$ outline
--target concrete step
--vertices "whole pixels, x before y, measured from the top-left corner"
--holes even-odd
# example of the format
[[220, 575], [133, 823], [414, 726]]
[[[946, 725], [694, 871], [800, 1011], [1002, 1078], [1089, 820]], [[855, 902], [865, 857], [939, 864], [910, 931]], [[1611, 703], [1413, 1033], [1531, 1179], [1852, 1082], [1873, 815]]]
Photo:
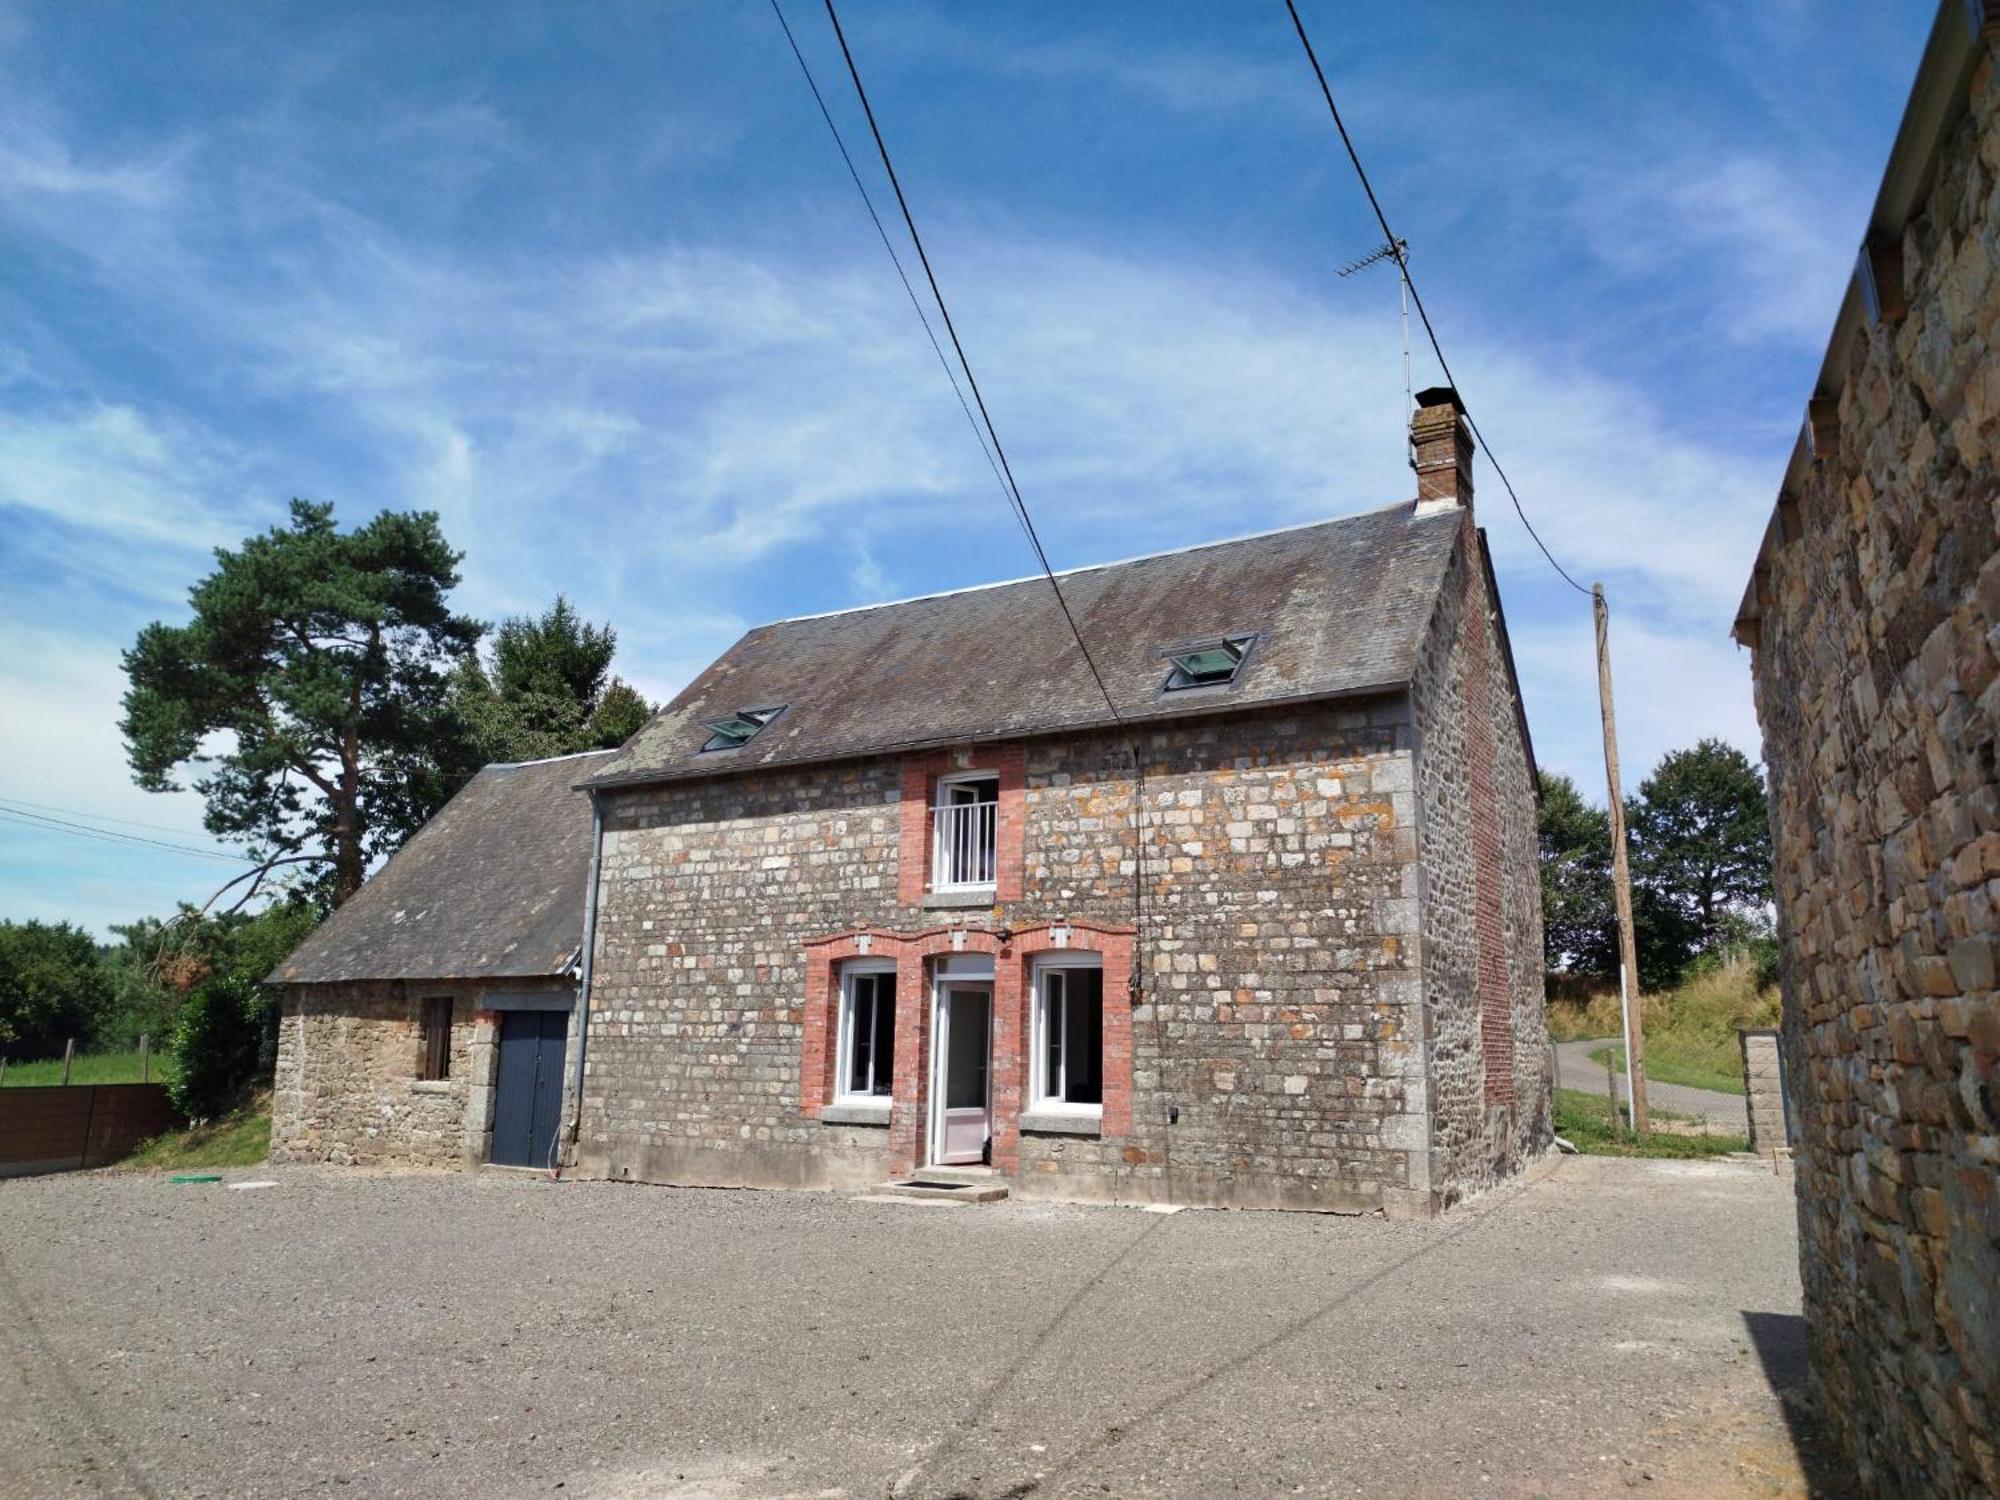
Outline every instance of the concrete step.
[[908, 1180], [919, 1184], [949, 1186], [978, 1186], [995, 1182], [997, 1175], [992, 1167], [981, 1165], [952, 1166], [948, 1165], [927, 1165], [912, 1172]]
[[999, 1181], [941, 1182], [913, 1178], [885, 1183], [873, 1190], [873, 1195], [940, 1202], [980, 1203], [1004, 1200], [1008, 1195], [1008, 1187]]

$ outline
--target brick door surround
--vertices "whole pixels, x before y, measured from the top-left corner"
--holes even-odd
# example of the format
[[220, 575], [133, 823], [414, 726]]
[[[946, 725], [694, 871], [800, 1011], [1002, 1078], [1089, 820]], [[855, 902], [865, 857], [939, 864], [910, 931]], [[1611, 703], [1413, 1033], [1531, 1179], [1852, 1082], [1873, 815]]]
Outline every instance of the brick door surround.
[[849, 959], [894, 959], [897, 977], [897, 1005], [889, 1139], [890, 1171], [902, 1175], [924, 1164], [929, 1101], [929, 1058], [932, 1007], [930, 959], [958, 954], [988, 954], [994, 959], [990, 1092], [993, 1167], [1012, 1176], [1019, 1168], [1020, 1118], [1027, 1107], [1030, 1090], [1029, 1032], [1034, 958], [1052, 952], [1099, 954], [1103, 970], [1103, 1097], [1100, 1130], [1104, 1139], [1128, 1135], [1132, 1116], [1132, 1010], [1129, 993], [1133, 954], [1133, 928], [1080, 921], [1053, 921], [1011, 931], [939, 926], [907, 933], [872, 928], [835, 934], [808, 942], [800, 1078], [801, 1113], [815, 1119], [837, 1093], [839, 965]]

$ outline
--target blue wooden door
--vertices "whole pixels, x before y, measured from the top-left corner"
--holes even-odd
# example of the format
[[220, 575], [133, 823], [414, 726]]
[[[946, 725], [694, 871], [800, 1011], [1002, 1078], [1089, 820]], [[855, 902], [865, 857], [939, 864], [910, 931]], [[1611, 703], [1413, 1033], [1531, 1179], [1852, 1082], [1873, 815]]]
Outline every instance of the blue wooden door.
[[519, 1010], [501, 1012], [500, 1049], [490, 1160], [498, 1165], [548, 1167], [559, 1122], [568, 1013], [556, 1010]]

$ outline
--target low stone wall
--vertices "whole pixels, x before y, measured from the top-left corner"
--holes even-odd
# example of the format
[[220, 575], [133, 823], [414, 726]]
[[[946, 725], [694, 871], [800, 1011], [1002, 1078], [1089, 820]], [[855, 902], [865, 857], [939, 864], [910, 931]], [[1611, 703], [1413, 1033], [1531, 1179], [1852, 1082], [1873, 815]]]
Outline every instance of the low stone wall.
[[[273, 1096], [271, 1160], [355, 1165], [477, 1166], [487, 1160], [498, 1057], [496, 1013], [482, 1008], [491, 984], [463, 981], [376, 981], [344, 984], [288, 986], [283, 998]], [[420, 1077], [422, 1003], [435, 997], [451, 997], [453, 1009], [448, 1077], [428, 1082]], [[506, 991], [574, 991], [566, 983], [507, 982]]]
[[1740, 1029], [1739, 1034], [1747, 1097], [1747, 1111], [1751, 1151], [1773, 1156], [1790, 1154], [1791, 1145], [1785, 1101], [1782, 1056], [1777, 1029]]
[[1755, 659], [1757, 699], [1771, 781], [1785, 1000], [1784, 1037], [1797, 1131], [1801, 1272], [1817, 1392], [1871, 1494], [1958, 1497], [2000, 1493], [2000, 993], [1996, 993], [2000, 886], [2000, 658], [2000, 558], [1994, 547], [2000, 449], [2000, 90], [1990, 53], [1977, 63], [1967, 113], [1944, 142], [1929, 195], [1902, 235], [1883, 317], [1854, 331], [1843, 384], [1813, 409], [1815, 460], [1779, 506], [1780, 540], [1765, 547]]

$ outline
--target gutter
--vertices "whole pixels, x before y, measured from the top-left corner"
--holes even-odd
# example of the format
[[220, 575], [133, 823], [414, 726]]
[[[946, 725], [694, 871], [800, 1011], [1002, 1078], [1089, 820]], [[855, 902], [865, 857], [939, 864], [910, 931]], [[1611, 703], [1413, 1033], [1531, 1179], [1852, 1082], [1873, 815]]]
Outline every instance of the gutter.
[[[568, 1137], [570, 1166], [574, 1166], [580, 1137], [583, 1092], [591, 1006], [598, 891], [603, 839], [603, 812], [595, 789], [589, 791], [592, 807], [592, 844], [586, 886], [578, 1000], [578, 1044], [573, 1086], [573, 1108]], [[552, 1170], [558, 1177], [562, 1168], [557, 1164]]]

